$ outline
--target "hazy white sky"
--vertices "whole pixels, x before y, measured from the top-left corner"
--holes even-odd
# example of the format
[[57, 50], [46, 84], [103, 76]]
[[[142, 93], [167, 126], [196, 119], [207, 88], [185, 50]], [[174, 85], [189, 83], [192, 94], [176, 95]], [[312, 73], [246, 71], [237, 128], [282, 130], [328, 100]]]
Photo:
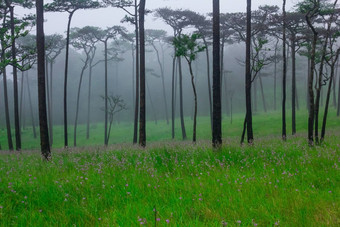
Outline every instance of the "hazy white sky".
[[[75, 13], [72, 22], [71, 27], [82, 27], [88, 25], [102, 27], [106, 27], [120, 24], [120, 20], [124, 17], [125, 14], [122, 9], [110, 8], [105, 9], [87, 10], [80, 10]], [[152, 10], [161, 7], [169, 7], [175, 9], [189, 9], [201, 13], [208, 13], [212, 11], [212, 0], [146, 0], [146, 7]], [[45, 16], [46, 21], [45, 26], [45, 34], [59, 33], [63, 34], [66, 29], [68, 14], [66, 13], [46, 13]], [[246, 0], [221, 0], [221, 12], [238, 12], [245, 11], [246, 7]], [[146, 29], [151, 28], [162, 28], [169, 31], [169, 28], [158, 19], [156, 21], [152, 14], [146, 18]], [[282, 0], [252, 0], [252, 9], [256, 9], [260, 5], [268, 4], [269, 5], [277, 5], [281, 8], [282, 4]], [[297, 0], [287, 0], [287, 8], [290, 9], [299, 1]]]

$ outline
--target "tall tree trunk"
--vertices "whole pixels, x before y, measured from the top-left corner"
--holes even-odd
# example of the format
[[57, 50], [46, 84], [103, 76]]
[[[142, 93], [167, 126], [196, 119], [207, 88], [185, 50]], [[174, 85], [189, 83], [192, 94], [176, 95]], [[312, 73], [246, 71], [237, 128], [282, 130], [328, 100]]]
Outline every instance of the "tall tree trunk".
[[146, 76], [145, 71], [145, 31], [144, 27], [145, 13], [145, 8], [146, 0], [140, 0], [139, 13], [139, 17], [140, 39], [140, 111], [139, 132], [139, 144], [142, 148], [146, 146], [146, 105], [145, 93], [146, 95], [145, 86], [146, 79], [145, 76]]
[[67, 107], [67, 92], [68, 74], [68, 68], [69, 58], [69, 54], [70, 28], [72, 18], [74, 11], [72, 11], [69, 15], [67, 28], [66, 47], [65, 65], [64, 84], [64, 98], [63, 102], [64, 108], [64, 146], [67, 147], [68, 147], [68, 134]]
[[45, 82], [45, 46], [44, 29], [43, 25], [44, 21], [44, 9], [43, 0], [36, 0], [36, 10], [37, 20], [36, 18], [37, 26], [37, 42], [38, 64], [38, 89], [39, 111], [40, 133], [40, 137], [41, 151], [42, 155], [45, 160], [50, 160], [51, 156], [50, 146], [49, 141], [47, 117], [46, 99]]
[[[80, 78], [79, 82], [77, 95], [76, 108], [75, 120], [74, 127], [74, 145], [76, 148], [77, 144], [77, 140], [76, 142], [77, 136], [77, 127], [79, 111], [80, 98], [80, 94], [82, 82], [84, 73], [86, 68], [87, 68], [89, 59], [89, 53], [86, 53], [86, 59], [81, 71]], [[107, 95], [106, 98], [107, 100]], [[107, 109], [106, 110], [107, 112]]]
[[192, 65], [189, 61], [189, 68], [191, 77], [191, 81], [194, 94], [194, 111], [193, 128], [193, 142], [196, 143], [196, 135], [197, 119], [197, 94], [195, 84], [193, 72], [192, 67]]
[[[20, 122], [23, 122], [23, 105], [24, 101], [23, 103], [24, 95], [23, 97], [24, 93], [24, 71], [21, 71], [21, 79], [20, 94], [20, 112], [19, 114], [20, 118]], [[23, 124], [21, 125], [22, 129], [24, 129], [23, 126]]]
[[104, 97], [105, 105], [104, 109], [105, 113], [104, 120], [104, 145], [107, 146], [108, 144], [108, 136], [107, 138], [108, 132], [108, 127], [107, 129], [108, 123], [108, 43], [107, 45], [108, 39], [106, 39], [104, 43], [105, 53], [105, 79], [104, 90], [105, 94]]
[[50, 63], [50, 95], [50, 114], [50, 123], [49, 127], [50, 139], [50, 145], [52, 148], [53, 142], [53, 110], [53, 68], [54, 60], [52, 59]]
[[140, 52], [139, 41], [139, 32], [138, 13], [138, 5], [137, 0], [135, 0], [135, 7], [134, 5], [135, 11], [135, 26], [136, 46], [136, 91], [135, 96], [136, 94], [135, 102], [135, 106], [134, 123], [133, 142], [133, 144], [137, 144], [138, 136], [138, 125], [139, 115], [140, 89], [140, 57], [139, 50]]
[[278, 38], [277, 41], [275, 45], [275, 52], [274, 57], [275, 55], [274, 70], [274, 109], [276, 112], [277, 108], [277, 62], [278, 64], [277, 59], [277, 52], [279, 40]]
[[247, 128], [247, 138], [249, 144], [253, 143], [254, 138], [253, 138], [252, 117], [251, 96], [251, 79], [252, 81], [251, 74], [251, 65], [250, 61], [251, 55], [251, 0], [247, 0], [247, 26], [246, 31], [247, 35], [246, 40], [246, 76], [245, 74], [246, 86], [245, 90], [246, 92], [246, 120], [245, 124]]
[[187, 137], [186, 132], [184, 118], [183, 98], [183, 85], [182, 81], [183, 79], [182, 68], [181, 59], [182, 58], [178, 57], [178, 63], [179, 77], [179, 81], [180, 97], [180, 119], [181, 123], [182, 137], [183, 140], [186, 140]]
[[87, 141], [90, 137], [90, 122], [91, 106], [91, 95], [92, 79], [92, 68], [93, 58], [90, 59], [89, 68], [89, 83], [88, 90], [87, 111], [87, 122], [86, 137]]
[[[311, 61], [312, 60], [308, 57], [307, 60], [307, 68], [308, 66], [307, 74], [308, 72], [307, 79], [307, 85], [306, 94], [307, 94], [306, 96], [307, 110], [310, 111], [310, 102], [309, 104], [310, 99], [309, 94], [310, 96], [309, 86], [310, 80], [309, 82], [310, 77]], [[311, 56], [311, 54], [309, 50], [308, 52], [308, 56], [310, 56]]]
[[[173, 59], [172, 70], [172, 108], [171, 112], [172, 124], [172, 139], [176, 138], [175, 137], [175, 72], [177, 71], [176, 68], [176, 58], [174, 55]], [[174, 53], [176, 53], [176, 48], [175, 51]]]
[[48, 61], [46, 57], [45, 62], [45, 66], [46, 74], [45, 72], [46, 87], [47, 101], [47, 105], [48, 123], [49, 134], [50, 146], [52, 141], [51, 136], [52, 135], [51, 130], [52, 130], [51, 123], [52, 125], [51, 118], [51, 106], [50, 89], [49, 78]]
[[34, 139], [35, 138], [37, 138], [36, 130], [35, 125], [34, 115], [33, 111], [33, 107], [32, 103], [31, 94], [29, 82], [28, 77], [28, 73], [26, 74], [27, 86], [28, 96], [30, 109], [31, 121], [33, 132]]
[[213, 123], [213, 109], [211, 89], [210, 72], [210, 63], [209, 48], [208, 44], [204, 36], [203, 39], [204, 44], [206, 47], [205, 51], [206, 51], [207, 70], [207, 80], [209, 100], [209, 109], [210, 113], [211, 129], [212, 131]]
[[258, 110], [257, 105], [258, 102], [257, 99], [257, 82], [258, 78], [254, 78], [256, 79], [253, 81], [253, 88], [254, 86], [253, 93], [254, 98], [253, 100], [254, 110], [255, 114]]
[[[325, 136], [326, 128], [327, 118], [329, 105], [331, 93], [333, 81], [335, 74], [335, 65], [334, 63], [331, 67], [331, 73], [330, 77], [329, 84], [327, 92], [326, 102], [324, 112], [322, 127], [321, 134], [321, 142], [323, 142]], [[335, 57], [338, 58], [338, 57], [339, 56]]]
[[[14, 95], [14, 116], [15, 130], [16, 146], [16, 150], [21, 150], [21, 134], [20, 129], [19, 114], [18, 85], [17, 72], [17, 68], [14, 64], [13, 67], [13, 75]], [[15, 30], [14, 11], [14, 6], [10, 6], [11, 29], [11, 37], [15, 37]], [[16, 52], [15, 39], [13, 38], [12, 43], [12, 47], [11, 52], [12, 50], [12, 58], [13, 62], [16, 62]]]
[[287, 137], [286, 132], [286, 84], [287, 70], [287, 66], [286, 47], [286, 9], [285, 11], [286, 4], [286, 0], [283, 0], [283, 90], [282, 109], [282, 138], [285, 142]]
[[222, 145], [222, 120], [221, 99], [221, 77], [220, 47], [220, 4], [219, 0], [213, 0], [213, 122], [212, 143], [214, 148], [220, 148]]
[[[14, 147], [13, 146], [12, 136], [11, 134], [10, 117], [9, 110], [8, 97], [7, 80], [7, 75], [6, 68], [4, 68], [3, 71], [3, 77], [4, 93], [4, 97], [5, 113], [6, 123], [7, 135], [8, 147], [10, 151], [12, 151]], [[2, 58], [3, 60], [3, 55]]]
[[156, 125], [158, 120], [157, 116], [157, 112], [156, 107], [155, 109], [152, 99], [151, 92], [148, 81], [146, 78], [146, 86], [149, 100], [153, 114], [155, 123]]
[[[336, 66], [335, 74], [334, 77], [333, 82], [334, 80], [333, 85], [333, 107], [335, 108], [337, 107], [336, 92], [336, 84], [338, 75], [339, 61], [338, 59]], [[340, 81], [340, 78], [339, 79]]]
[[296, 92], [296, 57], [295, 38], [295, 34], [293, 34], [291, 41], [292, 62], [292, 135], [295, 135], [296, 133], [296, 99], [297, 101]]
[[339, 118], [340, 114], [340, 78], [339, 76], [338, 85], [338, 101], [337, 105], [338, 103], [337, 110], [337, 115]]
[[262, 100], [264, 111], [267, 112], [267, 110], [265, 98], [263, 86], [262, 79], [260, 75], [259, 78], [259, 79], [261, 91]]
[[314, 97], [313, 84], [314, 78], [315, 64], [316, 48], [318, 37], [318, 33], [313, 26], [310, 20], [309, 15], [306, 15], [306, 20], [313, 33], [312, 51], [311, 53], [310, 68], [308, 80], [309, 84], [308, 83], [309, 93], [309, 106], [308, 127], [308, 141], [310, 146], [314, 146], [313, 128], [314, 130], [314, 107], [315, 109], [314, 102]]
[[165, 107], [164, 111], [165, 110], [167, 124], [169, 124], [168, 109], [167, 101], [166, 96], [165, 77], [164, 79], [165, 75], [164, 74], [164, 69], [160, 59], [159, 51], [158, 50], [154, 44], [153, 42], [152, 45], [156, 53], [158, 62], [160, 68], [161, 74], [162, 83], [163, 97]]

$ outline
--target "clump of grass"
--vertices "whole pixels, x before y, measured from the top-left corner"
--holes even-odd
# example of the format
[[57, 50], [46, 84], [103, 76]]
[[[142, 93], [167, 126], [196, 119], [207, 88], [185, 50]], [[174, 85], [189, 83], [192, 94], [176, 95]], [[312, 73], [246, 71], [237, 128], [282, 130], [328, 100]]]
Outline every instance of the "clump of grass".
[[339, 150], [338, 135], [332, 135], [323, 146], [311, 148], [307, 145], [305, 138], [297, 137], [285, 143], [276, 138], [258, 139], [254, 146], [240, 146], [237, 139], [229, 141], [218, 153], [210, 150], [210, 143], [201, 142], [195, 146], [182, 142], [156, 144], [146, 150], [130, 146], [114, 146], [105, 150], [99, 147], [84, 149], [71, 149], [67, 151], [54, 151], [52, 163], [42, 162], [39, 152], [8, 153], [0, 155], [0, 226], [14, 225], [27, 226], [68, 226], [72, 225], [83, 226], [134, 226], [139, 225], [156, 226], [219, 226], [223, 225], [268, 226], [280, 225], [285, 226], [339, 226]]

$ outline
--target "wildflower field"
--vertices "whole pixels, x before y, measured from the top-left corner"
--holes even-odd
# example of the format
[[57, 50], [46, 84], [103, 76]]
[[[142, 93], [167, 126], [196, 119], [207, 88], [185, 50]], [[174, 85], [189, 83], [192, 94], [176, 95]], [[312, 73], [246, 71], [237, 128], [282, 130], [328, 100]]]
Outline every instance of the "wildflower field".
[[[146, 150], [130, 145], [112, 145], [106, 148], [99, 146], [72, 148], [65, 150], [53, 149], [53, 157], [51, 162], [42, 161], [39, 151], [0, 152], [0, 226], [192, 226], [340, 226], [340, 176], [339, 171], [340, 149], [340, 133], [339, 120], [333, 117], [330, 125], [325, 143], [312, 148], [308, 146], [304, 129], [300, 128], [299, 136], [289, 137], [287, 142], [281, 141], [279, 133], [270, 136], [276, 116], [272, 120], [268, 117], [257, 118], [259, 125], [264, 122], [261, 136], [257, 136], [253, 146], [239, 144], [238, 129], [230, 127], [229, 132], [235, 130], [234, 136], [226, 137], [222, 150], [212, 151], [210, 141], [201, 139], [195, 146], [189, 141], [155, 142], [149, 144]], [[205, 130], [200, 129], [201, 136]], [[241, 117], [236, 122], [242, 122]]]

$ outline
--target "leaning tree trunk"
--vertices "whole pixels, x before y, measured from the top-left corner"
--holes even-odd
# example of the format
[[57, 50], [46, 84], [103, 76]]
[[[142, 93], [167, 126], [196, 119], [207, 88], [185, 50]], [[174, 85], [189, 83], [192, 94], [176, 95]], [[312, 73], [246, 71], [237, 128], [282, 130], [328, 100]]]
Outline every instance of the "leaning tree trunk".
[[162, 83], [163, 91], [163, 98], [165, 107], [164, 111], [165, 110], [167, 124], [169, 124], [168, 109], [167, 105], [166, 92], [165, 82], [164, 73], [164, 69], [160, 59], [159, 51], [158, 50], [154, 44], [153, 42], [152, 45], [155, 51], [157, 56], [157, 60], [160, 68], [161, 74]]
[[187, 138], [185, 126], [184, 117], [183, 99], [183, 85], [182, 81], [183, 77], [182, 70], [181, 59], [182, 58], [178, 57], [178, 61], [179, 77], [179, 81], [180, 97], [180, 117], [182, 133], [182, 139], [185, 140]]
[[144, 27], [145, 13], [145, 8], [146, 0], [140, 0], [139, 13], [139, 17], [140, 39], [140, 111], [139, 132], [139, 144], [142, 148], [146, 146], [146, 103], [145, 93], [146, 95], [145, 86], [146, 80], [145, 75], [146, 77], [145, 70], [145, 31]]
[[[77, 140], [76, 142], [77, 136], [77, 131], [78, 117], [79, 113], [80, 95], [81, 87], [84, 73], [86, 68], [87, 68], [89, 59], [89, 53], [86, 53], [86, 59], [83, 67], [82, 68], [80, 76], [80, 80], [79, 82], [77, 95], [76, 110], [75, 120], [74, 127], [74, 147], [78, 146], [77, 145]], [[107, 96], [104, 98], [107, 99]]]
[[[21, 150], [21, 134], [20, 130], [19, 113], [18, 91], [17, 67], [14, 64], [13, 66], [13, 75], [14, 95], [14, 116], [15, 130], [16, 146], [16, 150]], [[10, 8], [11, 28], [11, 36], [15, 38], [15, 29], [14, 12], [14, 8], [12, 5]], [[12, 54], [12, 58], [13, 62], [16, 62], [16, 52], [15, 39], [13, 39], [12, 42], [12, 50], [11, 48]]]
[[263, 85], [261, 76], [259, 76], [259, 79], [261, 91], [262, 100], [264, 111], [267, 112], [267, 110], [265, 98]]
[[335, 71], [334, 66], [336, 65], [332, 65], [331, 68], [331, 73], [330, 77], [329, 84], [327, 92], [326, 102], [324, 112], [322, 127], [321, 134], [321, 142], [325, 141], [324, 140], [326, 129], [327, 118], [329, 105], [331, 93], [333, 81], [335, 75]]
[[49, 140], [48, 131], [47, 113], [46, 102], [45, 78], [45, 63], [44, 65], [45, 57], [45, 43], [43, 23], [44, 23], [43, 4], [43, 0], [36, 0], [37, 30], [37, 43], [38, 65], [38, 89], [39, 111], [40, 133], [40, 139], [42, 156], [43, 156], [45, 160], [50, 160], [51, 156]]

